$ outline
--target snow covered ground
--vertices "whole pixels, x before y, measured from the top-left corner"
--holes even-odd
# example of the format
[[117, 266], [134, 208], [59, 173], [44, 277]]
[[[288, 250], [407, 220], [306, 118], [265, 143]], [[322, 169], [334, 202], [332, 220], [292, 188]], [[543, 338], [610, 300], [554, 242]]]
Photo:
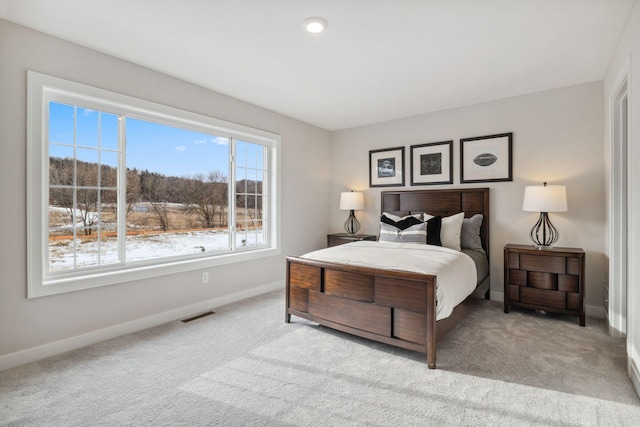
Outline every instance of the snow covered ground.
[[[131, 262], [212, 252], [224, 250], [230, 247], [229, 234], [227, 230], [204, 230], [179, 233], [167, 233], [127, 236], [126, 245], [126, 263]], [[96, 239], [87, 240], [75, 239], [50, 241], [49, 246], [50, 271], [67, 271], [74, 268], [92, 267], [119, 263], [117, 238], [113, 237], [99, 243]], [[254, 245], [263, 243], [262, 229], [251, 230], [246, 234], [237, 236], [237, 246]]]

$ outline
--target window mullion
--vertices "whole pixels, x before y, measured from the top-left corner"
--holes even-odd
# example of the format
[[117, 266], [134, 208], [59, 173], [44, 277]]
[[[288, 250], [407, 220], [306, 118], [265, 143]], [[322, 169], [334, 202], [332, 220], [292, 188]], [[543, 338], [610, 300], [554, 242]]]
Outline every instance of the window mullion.
[[127, 223], [126, 217], [127, 213], [127, 195], [126, 191], [127, 187], [126, 148], [126, 118], [122, 115], [118, 115], [118, 149], [117, 172], [118, 176], [117, 205], [117, 234], [118, 256], [120, 263], [126, 263]]
[[[51, 249], [49, 243], [50, 235], [51, 237], [49, 218], [49, 208], [51, 196], [50, 173], [51, 164], [50, 161], [50, 131], [49, 127], [50, 123], [50, 107], [49, 98], [43, 93], [42, 109], [45, 116], [45, 120], [40, 120], [40, 125], [43, 126], [39, 137], [41, 145], [40, 150], [40, 159], [41, 165], [36, 163], [37, 166], [42, 166], [37, 170], [43, 170], [40, 185], [42, 193], [40, 200], [42, 216], [40, 219], [42, 237], [44, 241], [40, 248], [40, 253], [43, 257], [40, 261], [40, 275], [46, 274], [49, 269], [49, 259], [51, 255]], [[29, 238], [28, 244], [33, 244], [31, 238]], [[26, 178], [30, 180], [31, 176]], [[28, 171], [30, 165], [28, 163]]]
[[97, 155], [98, 164], [97, 173], [97, 183], [96, 206], [97, 226], [96, 235], [97, 257], [97, 262], [99, 266], [102, 265], [102, 225], [103, 217], [102, 194], [102, 161], [103, 163], [102, 154], [102, 144], [101, 140], [102, 134], [101, 121], [102, 117], [102, 113], [98, 113], [98, 129], [97, 142], [98, 146]]
[[269, 226], [270, 222], [270, 205], [271, 201], [270, 192], [270, 168], [267, 166], [271, 155], [270, 148], [265, 147], [263, 150], [262, 175], [262, 222], [264, 242], [267, 246], [271, 245], [271, 231]]
[[78, 240], [76, 211], [77, 201], [77, 156], [78, 154], [77, 149], [78, 143], [77, 120], [77, 107], [74, 105], [74, 121], [73, 128], [74, 134], [73, 138], [74, 142], [73, 151], [74, 149], [73, 172], [73, 191], [71, 211], [73, 236], [73, 249], [74, 261], [73, 265], [74, 271], [77, 267], [78, 249]]
[[230, 150], [229, 163], [228, 204], [228, 209], [229, 213], [228, 217], [229, 241], [229, 247], [233, 252], [236, 248], [236, 235], [237, 231], [236, 224], [236, 160], [236, 139], [230, 136], [229, 141]]

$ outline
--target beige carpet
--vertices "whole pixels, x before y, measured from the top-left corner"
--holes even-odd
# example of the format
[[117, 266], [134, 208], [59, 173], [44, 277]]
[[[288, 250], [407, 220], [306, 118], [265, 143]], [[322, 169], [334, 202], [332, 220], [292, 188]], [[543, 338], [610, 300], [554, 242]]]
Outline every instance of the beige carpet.
[[500, 304], [482, 300], [466, 320], [452, 331], [438, 347], [438, 370], [427, 370], [423, 355], [345, 335], [294, 317], [292, 324], [284, 324], [284, 293], [279, 291], [216, 309], [216, 314], [188, 323], [175, 322], [0, 373], [0, 424], [20, 426], [153, 425], [223, 425], [227, 426], [292, 425], [384, 426], [413, 425], [544, 425], [559, 426], [636, 425], [640, 417], [640, 403], [625, 373], [624, 342], [607, 336], [604, 322], [588, 318], [586, 328], [579, 327], [575, 318], [520, 311], [504, 314]]

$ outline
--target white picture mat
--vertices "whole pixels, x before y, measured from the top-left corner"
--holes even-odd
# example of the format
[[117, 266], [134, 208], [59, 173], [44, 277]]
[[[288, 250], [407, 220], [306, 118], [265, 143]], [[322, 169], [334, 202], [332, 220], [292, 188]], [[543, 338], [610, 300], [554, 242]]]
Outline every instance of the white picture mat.
[[[450, 182], [452, 175], [450, 149], [451, 145], [447, 144], [434, 145], [417, 147], [412, 147], [412, 154], [413, 158], [412, 169], [413, 173], [412, 178], [412, 183], [423, 183]], [[437, 174], [421, 175], [421, 156], [427, 154], [434, 154], [436, 153], [441, 153], [441, 173]]]
[[[371, 185], [375, 186], [398, 185], [403, 183], [403, 159], [402, 157], [404, 153], [403, 150], [397, 149], [377, 152], [370, 152], [370, 163], [371, 171], [370, 169]], [[386, 158], [391, 158], [395, 160], [394, 176], [384, 177], [378, 177], [378, 164], [379, 160], [388, 159]]]
[[[463, 152], [463, 165], [462, 176], [464, 181], [477, 180], [507, 179], [510, 175], [510, 147], [508, 135], [494, 138], [465, 141], [461, 141], [464, 145]], [[497, 159], [493, 164], [486, 166], [482, 166], [475, 163], [473, 159], [482, 154], [493, 154]]]

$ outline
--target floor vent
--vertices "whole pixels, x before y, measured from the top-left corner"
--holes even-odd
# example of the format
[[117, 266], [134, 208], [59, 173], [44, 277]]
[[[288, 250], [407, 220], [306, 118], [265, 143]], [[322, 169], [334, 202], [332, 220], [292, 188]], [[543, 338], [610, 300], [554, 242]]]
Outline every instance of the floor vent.
[[180, 320], [184, 323], [185, 323], [202, 318], [210, 315], [215, 314], [214, 311], [208, 311], [203, 313], [202, 313], [189, 318], [184, 319]]

